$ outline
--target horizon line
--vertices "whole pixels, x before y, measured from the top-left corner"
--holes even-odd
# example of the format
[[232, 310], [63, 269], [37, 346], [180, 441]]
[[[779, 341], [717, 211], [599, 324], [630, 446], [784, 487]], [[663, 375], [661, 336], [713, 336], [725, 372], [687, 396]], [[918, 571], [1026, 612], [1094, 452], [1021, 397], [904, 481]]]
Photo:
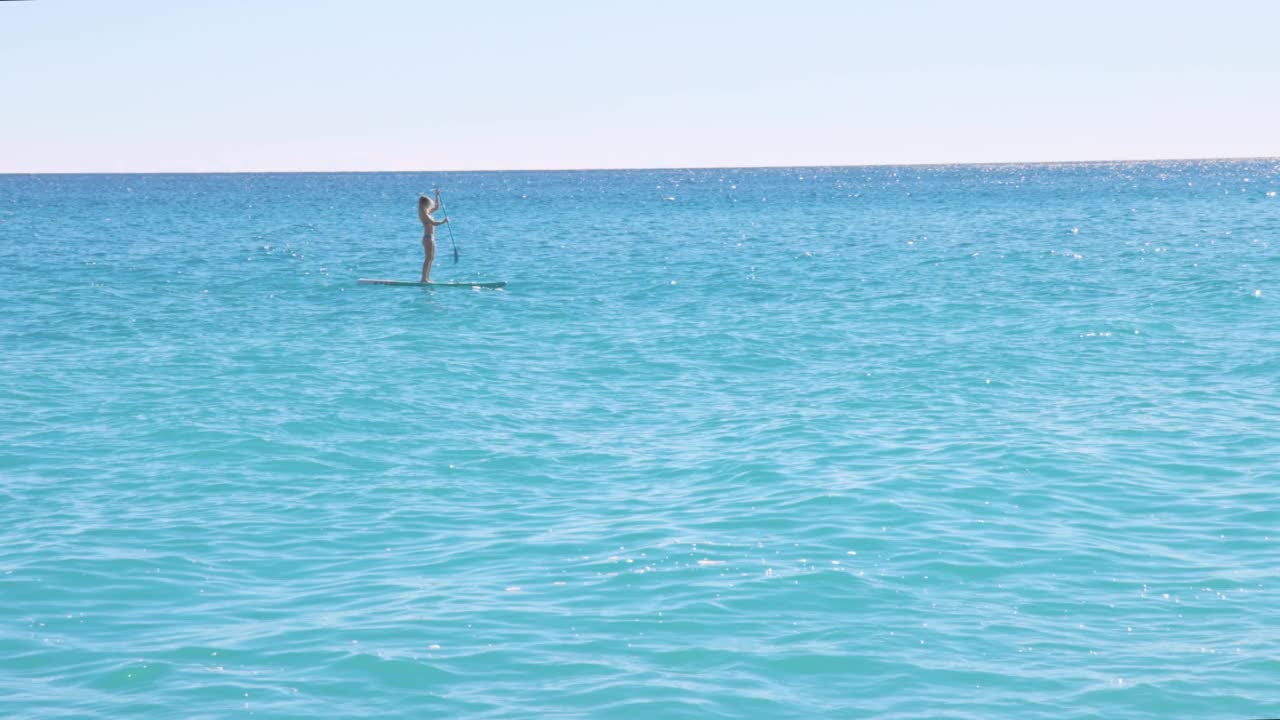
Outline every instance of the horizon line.
[[0, 171], [0, 176], [113, 175], [224, 175], [313, 174], [446, 173], [451, 174], [517, 172], [591, 172], [732, 170], [803, 169], [899, 168], [1053, 165], [1092, 165], [1123, 163], [1208, 162], [1280, 161], [1280, 155], [1223, 157], [1177, 157], [1121, 159], [1006, 161], [874, 163], [860, 163], [821, 165], [799, 164], [753, 165], [706, 165], [672, 166], [523, 168], [423, 169], [298, 170], [170, 170], [166, 171], [144, 170], [114, 171]]

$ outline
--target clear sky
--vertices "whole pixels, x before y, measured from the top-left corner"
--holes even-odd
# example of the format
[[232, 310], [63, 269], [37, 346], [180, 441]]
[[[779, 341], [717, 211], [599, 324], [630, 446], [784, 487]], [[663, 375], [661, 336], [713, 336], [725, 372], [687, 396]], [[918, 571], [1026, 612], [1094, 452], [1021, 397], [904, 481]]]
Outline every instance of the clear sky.
[[865, 164], [1280, 156], [1280, 2], [1018, 1], [836, 0], [583, 0], [434, 2], [427, 0], [32, 0], [0, 3], [0, 172], [303, 170], [404, 170]]

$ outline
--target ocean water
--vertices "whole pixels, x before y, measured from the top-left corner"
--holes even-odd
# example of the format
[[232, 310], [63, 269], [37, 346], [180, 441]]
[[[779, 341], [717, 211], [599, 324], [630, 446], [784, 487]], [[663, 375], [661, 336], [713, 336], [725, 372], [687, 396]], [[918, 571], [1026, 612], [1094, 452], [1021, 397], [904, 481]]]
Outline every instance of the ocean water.
[[[19, 718], [1096, 718], [1250, 718], [1280, 714], [1280, 161], [1129, 164], [421, 174], [0, 176], [0, 716]], [[416, 192], [441, 185], [452, 226], [441, 228], [436, 280], [507, 280], [502, 291], [357, 286], [357, 277], [417, 278], [421, 257]]]

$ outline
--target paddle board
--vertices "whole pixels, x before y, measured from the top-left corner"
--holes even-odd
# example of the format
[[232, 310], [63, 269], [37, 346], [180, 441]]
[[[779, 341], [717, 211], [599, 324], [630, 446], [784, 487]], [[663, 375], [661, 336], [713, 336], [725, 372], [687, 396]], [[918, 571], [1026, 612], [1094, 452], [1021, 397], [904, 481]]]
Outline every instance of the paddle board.
[[420, 282], [383, 279], [370, 279], [360, 278], [357, 283], [364, 285], [376, 285], [422, 287], [454, 287], [499, 289], [505, 287], [506, 282], [430, 282], [424, 283]]

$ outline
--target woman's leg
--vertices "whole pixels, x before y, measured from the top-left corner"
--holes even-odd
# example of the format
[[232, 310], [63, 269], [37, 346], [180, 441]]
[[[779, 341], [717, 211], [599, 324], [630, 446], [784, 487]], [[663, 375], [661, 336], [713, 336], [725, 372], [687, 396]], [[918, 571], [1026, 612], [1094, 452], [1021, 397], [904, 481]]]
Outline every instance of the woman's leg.
[[430, 240], [424, 239], [423, 245], [425, 256], [422, 268], [421, 278], [420, 282], [429, 282], [430, 269], [434, 259], [435, 249], [434, 239]]

